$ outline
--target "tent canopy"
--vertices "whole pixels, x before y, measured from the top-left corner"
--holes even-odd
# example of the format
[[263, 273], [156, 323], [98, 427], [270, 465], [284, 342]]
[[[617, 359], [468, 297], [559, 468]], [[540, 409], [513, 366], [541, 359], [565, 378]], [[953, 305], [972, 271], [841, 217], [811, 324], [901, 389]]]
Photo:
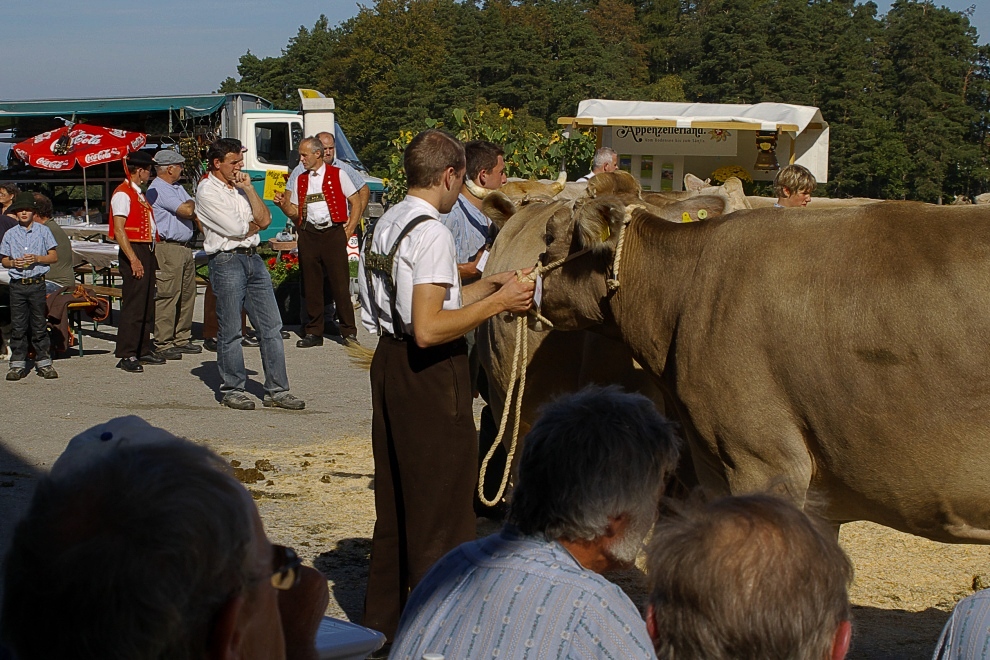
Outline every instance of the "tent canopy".
[[809, 128], [820, 129], [827, 127], [818, 108], [779, 103], [761, 103], [753, 105], [733, 104], [680, 103], [589, 99], [579, 103], [577, 117], [559, 117], [558, 124], [577, 126], [667, 126], [681, 128], [734, 128], [738, 130], [780, 130], [800, 134]]
[[192, 116], [208, 115], [217, 111], [226, 101], [225, 94], [211, 94], [209, 95], [144, 97], [88, 99], [38, 100], [8, 102], [0, 101], [0, 117], [21, 117], [55, 115], [61, 115], [69, 117], [73, 114], [88, 115], [147, 112], [156, 112], [183, 109]]

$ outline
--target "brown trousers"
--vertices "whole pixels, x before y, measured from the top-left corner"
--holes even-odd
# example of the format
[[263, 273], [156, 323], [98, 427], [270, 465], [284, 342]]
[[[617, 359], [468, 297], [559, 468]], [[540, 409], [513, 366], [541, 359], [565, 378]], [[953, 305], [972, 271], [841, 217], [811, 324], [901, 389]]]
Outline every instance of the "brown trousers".
[[436, 561], [459, 544], [476, 539], [476, 521], [471, 502], [477, 479], [477, 437], [473, 417], [466, 347], [463, 339], [426, 350], [416, 346], [414, 340], [402, 341], [382, 335], [371, 365], [373, 416], [372, 436], [375, 467], [375, 493], [376, 515], [363, 625], [384, 633], [390, 642], [394, 637], [400, 616], [410, 593]]
[[349, 290], [350, 276], [347, 255], [347, 239], [342, 225], [335, 225], [322, 232], [314, 231], [310, 225], [305, 225], [298, 233], [298, 248], [307, 313], [309, 320], [304, 329], [305, 334], [322, 336], [324, 332], [324, 297], [323, 293], [324, 269], [331, 288], [332, 298], [336, 307], [341, 337], [356, 336], [355, 313]]
[[139, 279], [134, 277], [129, 261], [122, 253], [118, 268], [122, 278], [122, 294], [115, 353], [117, 358], [141, 357], [152, 353], [155, 349], [151, 336], [155, 322], [155, 292], [157, 261], [150, 243], [131, 242], [131, 246], [144, 269], [144, 275]]

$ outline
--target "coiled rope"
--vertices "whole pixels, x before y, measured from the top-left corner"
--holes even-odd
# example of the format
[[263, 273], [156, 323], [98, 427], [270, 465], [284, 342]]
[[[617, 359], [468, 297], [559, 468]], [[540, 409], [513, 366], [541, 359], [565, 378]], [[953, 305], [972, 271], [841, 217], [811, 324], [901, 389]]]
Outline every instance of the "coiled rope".
[[[515, 326], [515, 342], [510, 379], [497, 435], [482, 462], [480, 470], [477, 490], [480, 501], [486, 506], [493, 507], [500, 501], [505, 493], [517, 446], [523, 399], [526, 381], [526, 367], [524, 361], [528, 359], [528, 335], [526, 331], [527, 315], [521, 314], [516, 317]], [[485, 496], [484, 487], [489, 463], [504, 436], [509, 416], [513, 407], [513, 394], [515, 394], [515, 416], [511, 443], [507, 455], [505, 467], [497, 494], [490, 500]], [[640, 205], [630, 205], [625, 208], [623, 223], [620, 229], [612, 271], [613, 276], [606, 281], [609, 292], [619, 289], [619, 270], [627, 227], [632, 219], [632, 210], [636, 208], [646, 208]], [[535, 282], [537, 278], [562, 266], [567, 262], [588, 253], [591, 248], [586, 248], [546, 265], [536, 264], [530, 273], [523, 275], [521, 270], [516, 271], [517, 280]], [[537, 309], [531, 309], [526, 313], [548, 328], [553, 329], [553, 323], [540, 314]], [[517, 380], [519, 385], [516, 392]]]

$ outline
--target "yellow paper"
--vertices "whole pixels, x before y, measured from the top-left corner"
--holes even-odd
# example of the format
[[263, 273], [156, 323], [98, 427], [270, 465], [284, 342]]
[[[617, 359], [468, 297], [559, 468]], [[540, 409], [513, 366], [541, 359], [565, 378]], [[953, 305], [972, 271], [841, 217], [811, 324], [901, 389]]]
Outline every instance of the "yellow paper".
[[281, 193], [285, 191], [289, 173], [276, 170], [267, 170], [263, 198], [266, 200], [273, 200], [276, 193]]

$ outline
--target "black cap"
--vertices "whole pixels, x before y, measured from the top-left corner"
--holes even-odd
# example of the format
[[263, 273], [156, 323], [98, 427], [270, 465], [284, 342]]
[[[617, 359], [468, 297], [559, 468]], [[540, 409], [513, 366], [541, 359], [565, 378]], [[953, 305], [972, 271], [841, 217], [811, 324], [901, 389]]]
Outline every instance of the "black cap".
[[13, 215], [20, 211], [26, 210], [34, 212], [36, 208], [34, 195], [30, 192], [22, 192], [17, 195], [5, 213], [8, 215]]
[[154, 164], [153, 158], [145, 152], [141, 151], [139, 151], [128, 154], [126, 160], [129, 167], [134, 167], [146, 169], [150, 169]]

